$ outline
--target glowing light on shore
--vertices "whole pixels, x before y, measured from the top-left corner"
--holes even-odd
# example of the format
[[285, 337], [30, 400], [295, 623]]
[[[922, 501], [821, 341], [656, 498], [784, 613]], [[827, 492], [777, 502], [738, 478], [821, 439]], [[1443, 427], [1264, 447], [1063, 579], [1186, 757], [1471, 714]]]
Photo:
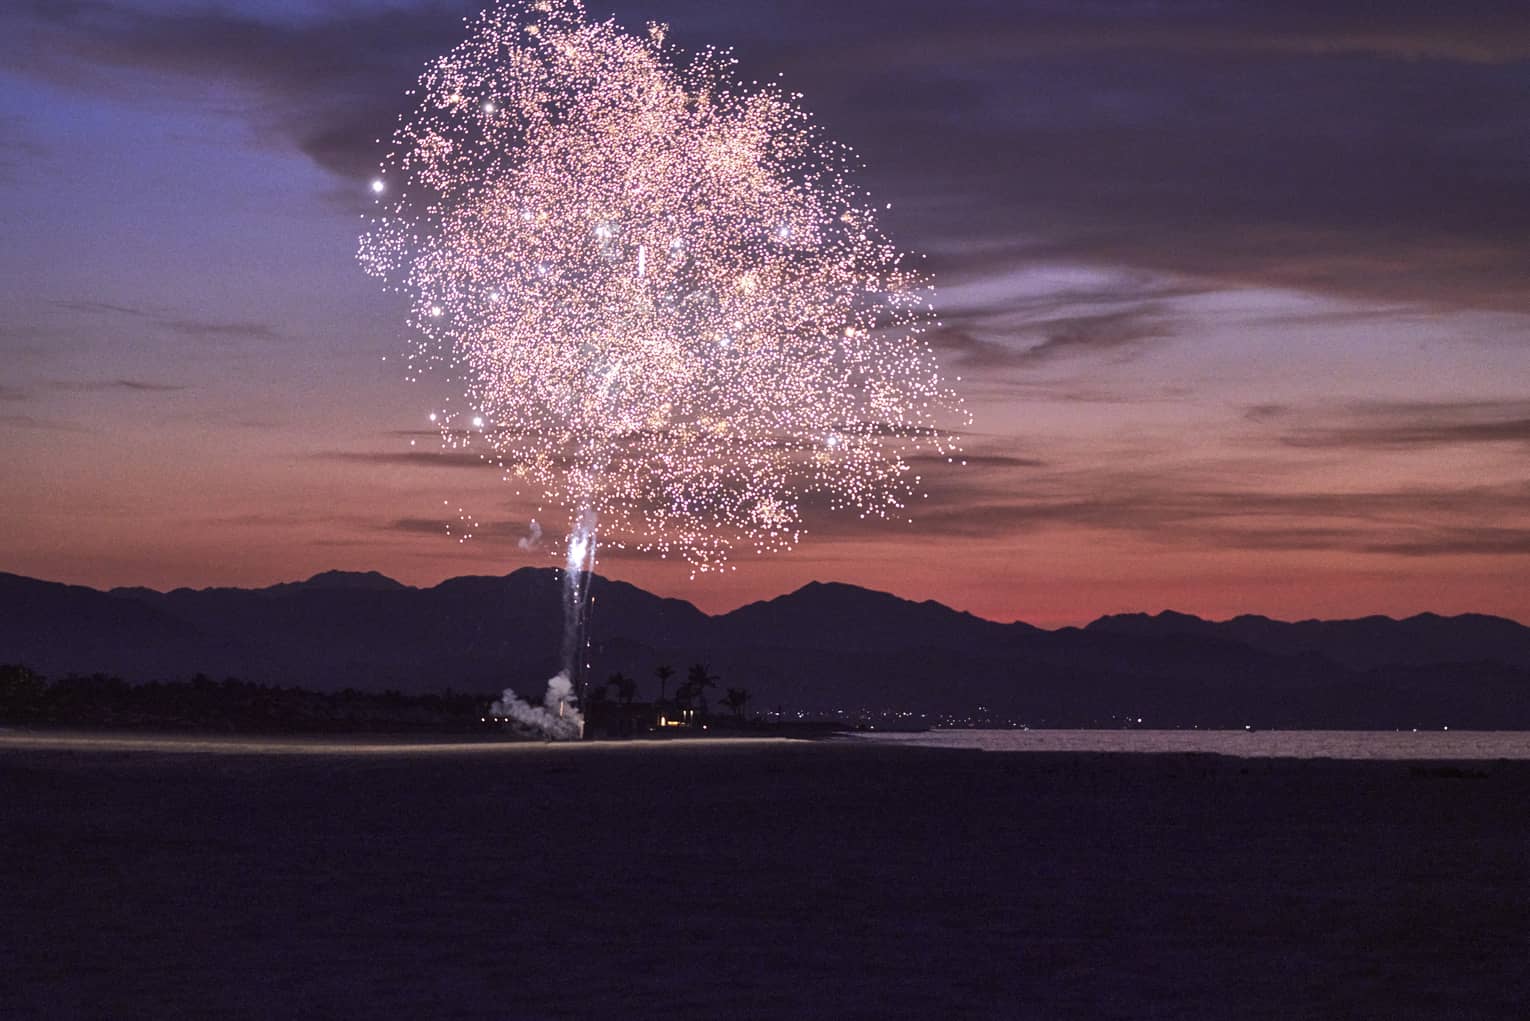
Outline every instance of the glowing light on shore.
[[[791, 94], [738, 81], [729, 55], [711, 49], [687, 57], [666, 46], [663, 25], [635, 35], [609, 21], [591, 23], [577, 0], [529, 0], [493, 6], [472, 22], [467, 40], [428, 67], [383, 166], [393, 196], [361, 237], [360, 262], [410, 296], [418, 342], [409, 373], [440, 365], [462, 382], [462, 393], [507, 479], [544, 503], [563, 507], [572, 526], [589, 512], [610, 545], [680, 554], [699, 572], [720, 569], [737, 550], [779, 551], [800, 540], [808, 506], [904, 519], [918, 483], [910, 456], [959, 452], [948, 430], [967, 421], [922, 335], [932, 321], [930, 287], [879, 229], [873, 204], [850, 180], [857, 162], [848, 149], [827, 140]], [[452, 415], [441, 415], [442, 438], [452, 441]]]

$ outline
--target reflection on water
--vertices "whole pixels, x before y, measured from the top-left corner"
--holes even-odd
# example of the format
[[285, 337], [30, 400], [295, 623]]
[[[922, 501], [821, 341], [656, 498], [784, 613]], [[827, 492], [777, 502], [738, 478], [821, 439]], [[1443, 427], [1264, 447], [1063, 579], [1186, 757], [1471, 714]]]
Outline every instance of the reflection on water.
[[858, 738], [882, 743], [1003, 752], [1209, 753], [1233, 756], [1263, 758], [1418, 760], [1459, 760], [1530, 759], [1530, 731], [1363, 731], [1065, 730], [987, 730], [965, 729], [907, 733], [856, 734]]

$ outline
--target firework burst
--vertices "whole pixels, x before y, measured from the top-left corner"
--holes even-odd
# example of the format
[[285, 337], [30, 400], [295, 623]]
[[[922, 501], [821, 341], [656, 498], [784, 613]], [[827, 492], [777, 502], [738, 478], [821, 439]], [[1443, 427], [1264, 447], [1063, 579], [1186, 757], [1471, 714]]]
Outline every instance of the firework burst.
[[851, 184], [854, 154], [824, 138], [792, 94], [739, 81], [727, 54], [709, 50], [686, 57], [667, 45], [663, 25], [635, 35], [610, 22], [591, 22], [576, 0], [539, 0], [494, 6], [471, 23], [467, 40], [428, 67], [372, 187], [378, 206], [360, 243], [361, 264], [410, 296], [418, 345], [410, 354], [411, 374], [442, 366], [459, 381], [466, 411], [432, 413], [447, 443], [478, 442], [507, 479], [578, 522], [597, 519], [606, 542], [685, 558], [696, 571], [720, 570], [738, 550], [779, 551], [799, 541], [805, 508], [818, 503], [866, 516], [905, 517], [921, 482], [908, 460], [916, 451], [950, 456], [957, 448], [942, 424], [965, 419], [921, 334], [932, 319], [930, 288], [880, 231], [868, 198]]

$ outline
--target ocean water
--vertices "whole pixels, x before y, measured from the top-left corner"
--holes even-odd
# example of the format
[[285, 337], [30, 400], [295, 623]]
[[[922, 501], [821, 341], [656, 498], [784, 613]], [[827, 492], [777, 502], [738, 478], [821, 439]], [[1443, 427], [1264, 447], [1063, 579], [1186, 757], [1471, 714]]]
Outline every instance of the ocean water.
[[937, 729], [918, 733], [857, 733], [854, 739], [889, 744], [1002, 752], [1202, 753], [1254, 758], [1379, 760], [1530, 760], [1530, 731], [1265, 731], [1179, 730], [1019, 730]]

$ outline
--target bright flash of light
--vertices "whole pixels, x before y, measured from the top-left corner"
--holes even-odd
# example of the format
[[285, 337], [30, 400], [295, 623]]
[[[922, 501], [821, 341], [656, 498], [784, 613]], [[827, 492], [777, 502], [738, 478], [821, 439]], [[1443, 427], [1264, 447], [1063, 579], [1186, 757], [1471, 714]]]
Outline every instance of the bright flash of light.
[[373, 193], [380, 194], [384, 192], [385, 188], [385, 184], [383, 180], [379, 178], [376, 178], [371, 181], [370, 186]]
[[667, 46], [662, 25], [634, 35], [612, 22], [590, 22], [578, 0], [512, 0], [481, 13], [464, 42], [427, 68], [383, 166], [397, 198], [369, 222], [358, 253], [364, 267], [410, 295], [418, 344], [413, 366], [440, 365], [463, 382], [463, 398], [495, 424], [484, 434], [507, 478], [566, 510], [572, 523], [589, 511], [616, 545], [682, 555], [697, 571], [716, 570], [737, 550], [778, 551], [797, 543], [809, 504], [903, 519], [918, 481], [911, 455], [960, 451], [948, 430], [967, 422], [922, 334], [933, 321], [931, 288], [880, 230], [870, 199], [850, 181], [857, 162], [849, 150], [826, 139], [793, 95], [738, 80], [730, 56], [710, 49], [688, 57]]

